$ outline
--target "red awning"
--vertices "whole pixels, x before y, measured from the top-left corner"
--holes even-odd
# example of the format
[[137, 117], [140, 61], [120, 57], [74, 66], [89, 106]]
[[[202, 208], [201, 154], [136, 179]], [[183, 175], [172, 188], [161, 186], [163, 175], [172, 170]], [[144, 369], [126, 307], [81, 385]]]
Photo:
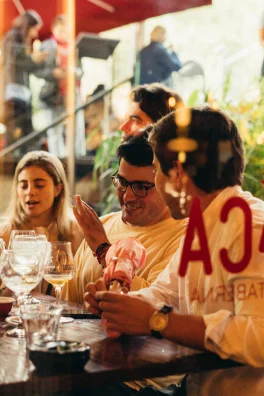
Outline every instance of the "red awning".
[[[212, 4], [212, 0], [103, 0], [103, 2], [113, 7], [113, 12], [110, 12], [93, 3], [100, 3], [100, 0], [76, 0], [76, 27], [77, 33], [82, 32], [90, 32], [97, 33], [127, 24], [144, 20], [151, 17], [184, 10], [189, 8]], [[19, 0], [24, 9], [34, 9], [40, 14], [44, 21], [44, 25], [41, 31], [41, 37], [43, 38], [50, 34], [50, 23], [56, 14], [61, 13], [61, 8], [62, 0]], [[13, 0], [0, 0], [3, 15], [0, 19], [4, 21], [1, 31], [4, 32], [11, 28], [12, 20], [19, 14], [14, 4]]]

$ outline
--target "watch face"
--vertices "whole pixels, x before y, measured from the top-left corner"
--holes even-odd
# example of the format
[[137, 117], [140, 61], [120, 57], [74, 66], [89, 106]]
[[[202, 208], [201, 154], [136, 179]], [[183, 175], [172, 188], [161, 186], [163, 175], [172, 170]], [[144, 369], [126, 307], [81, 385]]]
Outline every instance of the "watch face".
[[166, 327], [168, 323], [168, 316], [161, 313], [157, 312], [150, 318], [150, 326], [152, 330], [157, 331], [161, 331], [166, 328]]

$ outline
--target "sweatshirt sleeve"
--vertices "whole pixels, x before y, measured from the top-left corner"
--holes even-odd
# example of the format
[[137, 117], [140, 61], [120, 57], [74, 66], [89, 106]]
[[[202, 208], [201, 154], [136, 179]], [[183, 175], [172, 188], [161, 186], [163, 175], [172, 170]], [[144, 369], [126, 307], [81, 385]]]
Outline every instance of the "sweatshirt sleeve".
[[178, 265], [177, 262], [180, 249], [178, 249], [171, 259], [169, 263], [163, 271], [159, 275], [155, 281], [151, 285], [151, 287], [146, 288], [133, 293], [140, 295], [150, 300], [156, 300], [163, 303], [167, 305], [173, 306], [175, 310], [179, 309], [178, 287], [177, 272]]
[[[235, 274], [227, 274], [225, 284], [232, 285], [234, 305], [234, 313], [223, 309], [203, 316], [206, 327], [205, 336], [205, 346], [208, 350], [218, 354], [221, 358], [230, 358], [240, 362], [249, 364], [256, 367], [264, 367], [264, 350], [263, 346], [264, 334], [264, 305], [263, 301], [264, 293], [264, 271], [263, 267], [264, 261], [263, 253], [260, 252], [258, 244], [261, 238], [262, 226], [257, 229], [253, 229], [252, 243], [253, 243], [251, 259], [247, 267], [241, 273]], [[241, 257], [241, 250], [239, 255], [237, 249], [233, 248], [229, 254], [230, 260], [237, 262]], [[235, 241], [234, 246], [244, 246], [244, 236], [241, 236]]]

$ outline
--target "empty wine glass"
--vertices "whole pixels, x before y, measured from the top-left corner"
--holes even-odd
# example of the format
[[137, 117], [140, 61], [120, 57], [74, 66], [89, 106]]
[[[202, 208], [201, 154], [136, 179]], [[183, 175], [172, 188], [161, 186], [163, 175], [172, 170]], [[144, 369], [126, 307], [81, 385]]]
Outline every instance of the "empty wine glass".
[[3, 239], [1, 237], [0, 240], [0, 257], [2, 253], [5, 248], [5, 243]]
[[[36, 235], [34, 230], [12, 230], [10, 235], [8, 247], [8, 250], [12, 250], [13, 248], [13, 241], [15, 237], [22, 236], [22, 235], [26, 236], [30, 236], [34, 237]], [[9, 314], [10, 316], [15, 315], [17, 311], [16, 304], [13, 304], [12, 310], [11, 310]], [[12, 297], [16, 298], [15, 295]]]
[[36, 234], [34, 230], [12, 230], [10, 236], [9, 240], [8, 249], [11, 250], [12, 248], [13, 240], [16, 236], [20, 236], [24, 235], [25, 236], [29, 236], [33, 237], [37, 235]]
[[39, 241], [41, 241], [45, 242], [46, 241], [47, 243], [47, 236], [44, 234], [37, 234], [36, 236], [36, 240]]
[[[31, 291], [41, 281], [43, 273], [41, 273], [42, 255], [38, 250], [34, 252], [30, 250], [28, 251], [24, 250], [17, 253], [12, 250], [3, 250], [1, 257], [0, 275], [2, 280], [9, 289], [14, 293], [17, 300], [18, 301], [25, 294]], [[8, 331], [6, 334], [13, 337], [24, 337], [23, 329], [18, 328]]]
[[[36, 235], [32, 236], [30, 232], [30, 234], [15, 234], [12, 240], [12, 249], [16, 254], [18, 258], [22, 252], [22, 257], [24, 257], [24, 251], [32, 252], [39, 251], [40, 251], [39, 247], [40, 248]], [[24, 303], [27, 304], [32, 304], [37, 303], [37, 305], [40, 301], [34, 298], [31, 293], [26, 293], [28, 294], [24, 294]]]
[[72, 251], [71, 246], [71, 242], [64, 242], [57, 241], [53, 242], [50, 242], [50, 259], [46, 264], [44, 268], [44, 279], [54, 286], [55, 290], [56, 298], [56, 304], [60, 304], [62, 289], [65, 284], [66, 283], [73, 278], [75, 271]]

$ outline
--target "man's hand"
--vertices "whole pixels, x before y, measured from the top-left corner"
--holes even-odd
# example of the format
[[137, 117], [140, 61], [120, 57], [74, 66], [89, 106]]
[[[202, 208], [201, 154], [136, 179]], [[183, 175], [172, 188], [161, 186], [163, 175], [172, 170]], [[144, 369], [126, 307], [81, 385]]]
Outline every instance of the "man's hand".
[[142, 297], [140, 296], [134, 296], [123, 294], [119, 294], [111, 292], [100, 291], [95, 294], [95, 298], [97, 302], [97, 306], [102, 313], [102, 317], [107, 320], [107, 330], [114, 331], [124, 334], [133, 335], [150, 335], [149, 318], [158, 308]]
[[96, 315], [101, 316], [102, 311], [99, 308], [99, 303], [96, 299], [95, 296], [98, 291], [106, 291], [106, 287], [102, 279], [100, 279], [94, 283], [90, 283], [86, 285], [86, 292], [84, 295], [84, 304], [87, 310], [91, 312]]
[[73, 211], [76, 219], [82, 231], [84, 237], [89, 246], [94, 253], [98, 246], [103, 243], [106, 242], [110, 243], [105, 232], [103, 225], [94, 210], [88, 205], [83, 201], [82, 201], [80, 196], [76, 194], [75, 199], [76, 207], [73, 207]]

